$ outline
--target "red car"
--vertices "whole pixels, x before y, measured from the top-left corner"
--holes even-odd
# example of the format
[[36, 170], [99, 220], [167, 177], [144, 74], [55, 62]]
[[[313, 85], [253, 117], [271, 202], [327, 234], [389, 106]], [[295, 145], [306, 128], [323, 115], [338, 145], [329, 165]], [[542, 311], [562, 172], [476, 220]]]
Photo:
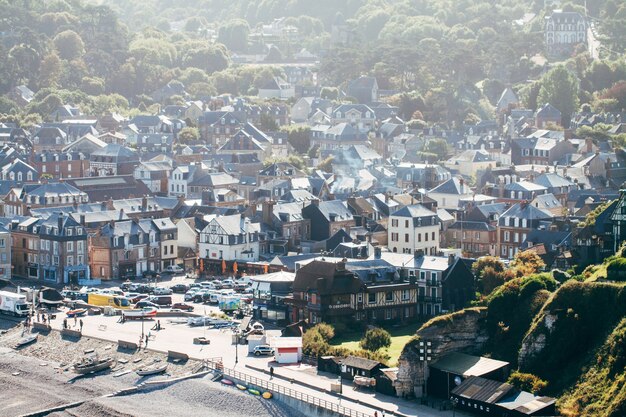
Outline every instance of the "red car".
[[194, 307], [191, 305], [184, 303], [175, 303], [170, 307], [173, 309], [179, 309], [181, 310], [190, 312], [194, 310]]
[[137, 294], [135, 295], [130, 296], [132, 297], [128, 297], [131, 302], [132, 303], [134, 304], [148, 297], [148, 294]]

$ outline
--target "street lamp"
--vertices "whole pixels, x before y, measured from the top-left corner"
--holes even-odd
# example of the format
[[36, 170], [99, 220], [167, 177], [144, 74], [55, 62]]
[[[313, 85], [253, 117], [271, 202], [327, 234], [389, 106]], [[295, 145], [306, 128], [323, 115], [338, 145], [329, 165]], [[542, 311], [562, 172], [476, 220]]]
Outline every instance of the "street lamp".
[[235, 367], [238, 363], [238, 351], [239, 337], [239, 333], [237, 332], [235, 332], [235, 349], [236, 353], [235, 360]]
[[431, 350], [432, 345], [430, 341], [425, 342], [420, 340], [419, 345], [419, 357], [420, 361], [424, 364], [424, 396], [427, 396], [427, 391], [428, 369], [428, 364], [432, 359], [432, 348]]

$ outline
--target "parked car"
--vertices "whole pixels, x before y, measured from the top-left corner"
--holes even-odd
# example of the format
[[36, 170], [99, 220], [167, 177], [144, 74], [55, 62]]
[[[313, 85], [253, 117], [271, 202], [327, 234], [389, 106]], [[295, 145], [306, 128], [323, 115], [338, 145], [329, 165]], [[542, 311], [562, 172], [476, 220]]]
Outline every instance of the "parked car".
[[120, 285], [120, 289], [125, 292], [130, 291], [130, 286], [132, 285], [131, 281], [128, 280], [126, 281]]
[[175, 293], [184, 293], [190, 288], [185, 284], [179, 283], [181, 284], [176, 284], [169, 288]]
[[198, 292], [194, 289], [187, 291], [184, 296], [184, 301], [191, 301], [193, 300], [195, 295]]
[[135, 304], [134, 308], [140, 308], [149, 307], [160, 308], [161, 306], [152, 302], [144, 300], [141, 300]]
[[156, 295], [170, 295], [173, 293], [172, 289], [163, 287], [157, 287], [151, 292]]
[[194, 307], [191, 305], [184, 303], [175, 303], [170, 307], [173, 309], [179, 309], [183, 311], [187, 311], [190, 312], [194, 310]]
[[189, 289], [201, 288], [203, 286], [199, 283], [193, 283], [189, 285]]
[[254, 348], [253, 352], [255, 356], [268, 355], [273, 355], [275, 350], [268, 345], [259, 345], [255, 347]]
[[184, 268], [181, 267], [177, 265], [170, 265], [163, 270], [164, 273], [175, 274], [179, 274], [184, 273]]
[[231, 279], [226, 279], [222, 281], [221, 282], [222, 288], [226, 289], [230, 289], [234, 288], [235, 284], [235, 282]]
[[142, 273], [142, 277], [145, 278], [156, 278], [159, 274], [155, 271], [143, 271]]
[[148, 294], [139, 293], [130, 293], [126, 296], [131, 302], [132, 303], [136, 303], [147, 298], [148, 296]]
[[173, 303], [172, 296], [170, 295], [151, 295], [145, 300], [152, 302], [161, 306], [169, 306]]

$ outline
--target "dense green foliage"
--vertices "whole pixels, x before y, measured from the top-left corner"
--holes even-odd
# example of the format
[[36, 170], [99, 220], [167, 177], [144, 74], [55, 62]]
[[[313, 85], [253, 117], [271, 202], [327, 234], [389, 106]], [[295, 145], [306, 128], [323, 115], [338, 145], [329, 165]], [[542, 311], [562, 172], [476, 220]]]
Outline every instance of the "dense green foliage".
[[515, 371], [517, 372], [512, 372], [507, 381], [507, 382], [511, 384], [520, 390], [531, 392], [538, 395], [547, 387], [547, 382], [543, 380], [532, 374], [519, 372]]
[[533, 319], [550, 296], [550, 292], [555, 290], [558, 283], [548, 274], [539, 274], [521, 278], [514, 278], [496, 289], [488, 298], [486, 327], [490, 338], [486, 350], [490, 352], [494, 358], [506, 360], [515, 365], [517, 361], [517, 354], [521, 342]]
[[391, 344], [391, 336], [389, 332], [381, 328], [375, 327], [377, 328], [368, 329], [363, 337], [360, 342], [360, 347], [366, 350], [374, 352], [380, 349], [384, 348], [388, 348]]

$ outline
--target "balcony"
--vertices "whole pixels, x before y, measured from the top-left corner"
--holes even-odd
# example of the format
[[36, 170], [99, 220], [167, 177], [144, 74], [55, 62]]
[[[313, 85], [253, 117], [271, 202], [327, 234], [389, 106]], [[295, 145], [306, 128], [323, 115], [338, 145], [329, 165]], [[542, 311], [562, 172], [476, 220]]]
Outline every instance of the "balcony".
[[442, 298], [438, 297], [424, 296], [418, 296], [418, 302], [435, 303], [440, 303], [442, 302]]

